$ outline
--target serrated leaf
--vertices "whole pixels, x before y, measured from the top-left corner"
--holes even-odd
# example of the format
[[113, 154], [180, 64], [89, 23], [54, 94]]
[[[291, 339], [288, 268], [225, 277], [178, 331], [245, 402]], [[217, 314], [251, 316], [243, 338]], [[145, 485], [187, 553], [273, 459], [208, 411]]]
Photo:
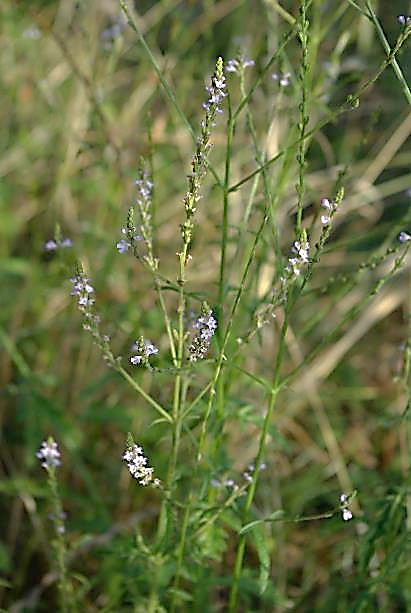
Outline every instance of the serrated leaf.
[[193, 600], [193, 599], [192, 595], [182, 589], [170, 588], [169, 590], [169, 594], [173, 594], [178, 597], [181, 601], [189, 602]]
[[252, 530], [255, 544], [259, 560], [259, 577], [258, 581], [260, 594], [262, 594], [266, 591], [270, 573], [270, 557], [267, 545], [267, 539], [260, 521], [260, 525], [255, 525]]

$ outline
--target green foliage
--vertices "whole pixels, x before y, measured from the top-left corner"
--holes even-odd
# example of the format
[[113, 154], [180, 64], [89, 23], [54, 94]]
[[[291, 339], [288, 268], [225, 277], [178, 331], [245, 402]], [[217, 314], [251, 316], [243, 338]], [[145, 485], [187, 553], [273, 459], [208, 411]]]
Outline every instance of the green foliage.
[[[230, 611], [404, 612], [411, 604], [409, 531], [411, 526], [410, 457], [410, 198], [410, 24], [396, 21], [404, 3], [332, 2], [326, 0], [218, 2], [31, 1], [27, 9], [9, 0], [2, 4], [1, 58], [0, 251], [0, 388], [2, 411], [1, 541], [0, 546], [0, 606], [7, 611], [201, 612]], [[40, 467], [36, 454], [42, 442], [58, 442], [62, 464]]]

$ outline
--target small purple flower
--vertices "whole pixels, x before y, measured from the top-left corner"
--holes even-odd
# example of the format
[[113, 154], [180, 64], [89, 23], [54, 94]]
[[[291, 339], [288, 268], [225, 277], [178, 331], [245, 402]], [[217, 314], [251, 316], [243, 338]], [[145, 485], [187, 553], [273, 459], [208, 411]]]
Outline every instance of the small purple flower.
[[79, 271], [75, 276], [70, 279], [73, 286], [72, 291], [70, 295], [77, 296], [77, 302], [79, 307], [82, 312], [86, 311], [88, 307], [92, 306], [95, 302], [94, 293], [94, 289], [93, 287], [84, 273]]
[[130, 249], [131, 245], [129, 242], [124, 239], [121, 239], [116, 245], [117, 250], [122, 254], [125, 253]]
[[62, 238], [64, 239], [59, 239], [57, 240], [51, 239], [47, 241], [44, 245], [44, 250], [48, 252], [56, 251], [57, 249], [62, 248], [71, 248], [73, 244], [72, 240], [68, 238]]
[[40, 448], [36, 453], [36, 457], [42, 461], [41, 466], [46, 469], [54, 468], [60, 466], [61, 462], [60, 460], [61, 456], [57, 443], [51, 436], [47, 441], [43, 441]]
[[52, 239], [48, 241], [47, 241], [44, 246], [45, 251], [55, 251], [57, 248], [57, 242]]
[[126, 253], [130, 249], [134, 247], [136, 243], [142, 240], [142, 237], [136, 233], [136, 229], [130, 219], [129, 226], [121, 228], [121, 233], [126, 237], [121, 239], [117, 242], [116, 247], [120, 254]]
[[32, 40], [38, 40], [42, 35], [41, 31], [39, 29], [36, 25], [32, 25], [25, 29], [22, 34], [23, 38], [29, 39]]
[[225, 67], [226, 72], [237, 72], [238, 70], [238, 64], [239, 64], [238, 60], [234, 59], [231, 59], [226, 62]]
[[149, 364], [148, 358], [152, 355], [158, 354], [159, 350], [155, 345], [148, 340], [144, 340], [141, 336], [135, 343], [131, 349], [137, 353], [130, 358], [130, 362], [135, 365], [144, 364], [142, 365], [148, 366]]
[[126, 26], [126, 22], [121, 20], [117, 20], [119, 21], [115, 21], [101, 32], [100, 36], [101, 40], [105, 43], [111, 43], [122, 34]]
[[61, 240], [60, 245], [63, 248], [71, 248], [73, 244], [72, 240], [68, 238], [66, 238]]
[[145, 199], [151, 198], [152, 190], [154, 185], [152, 181], [147, 177], [149, 176], [147, 171], [144, 171], [141, 177], [136, 180], [134, 184], [138, 187], [138, 191], [141, 197]]
[[211, 309], [207, 314], [199, 317], [193, 324], [193, 328], [199, 330], [200, 335], [202, 339], [207, 340], [211, 339], [214, 334], [217, 327], [216, 319], [212, 315]]
[[213, 108], [217, 113], [221, 113], [220, 105], [223, 99], [228, 94], [225, 92], [226, 84], [225, 79], [225, 75], [222, 73], [219, 75], [214, 74], [211, 79], [211, 86], [206, 86], [206, 90], [209, 95], [208, 101], [202, 105], [206, 110], [210, 110]]
[[411, 235], [408, 233], [402, 230], [398, 236], [398, 238], [399, 242], [404, 243], [406, 243], [410, 241], [411, 239]]
[[204, 303], [201, 314], [193, 323], [192, 328], [194, 332], [191, 344], [188, 348], [189, 356], [190, 361], [194, 362], [205, 357], [209, 349], [213, 335], [214, 335], [217, 328], [217, 321], [213, 315], [212, 311], [208, 305]]
[[228, 60], [225, 66], [225, 72], [242, 72], [245, 68], [250, 67], [255, 65], [255, 61], [240, 56], [239, 58], [233, 59]]

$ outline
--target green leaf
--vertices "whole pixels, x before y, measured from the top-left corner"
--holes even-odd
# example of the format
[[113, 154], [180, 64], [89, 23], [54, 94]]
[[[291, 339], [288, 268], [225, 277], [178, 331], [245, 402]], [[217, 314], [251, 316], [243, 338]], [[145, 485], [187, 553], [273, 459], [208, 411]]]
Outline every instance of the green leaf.
[[261, 522], [259, 524], [254, 526], [252, 530], [255, 544], [259, 560], [259, 579], [258, 581], [260, 594], [262, 594], [266, 591], [270, 573], [270, 557], [267, 545], [268, 542]]

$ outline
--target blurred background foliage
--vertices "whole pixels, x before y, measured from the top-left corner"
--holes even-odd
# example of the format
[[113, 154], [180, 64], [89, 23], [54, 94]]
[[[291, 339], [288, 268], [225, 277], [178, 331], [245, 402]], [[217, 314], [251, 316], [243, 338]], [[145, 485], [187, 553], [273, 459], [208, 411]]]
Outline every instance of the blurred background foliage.
[[[142, 329], [164, 349], [167, 346], [150, 279], [138, 263], [117, 255], [115, 244], [133, 198], [139, 156], [147, 157], [154, 171], [156, 242], [164, 275], [175, 280], [179, 224], [194, 140], [166, 96], [144, 51], [114, 0], [1, 2], [0, 79], [1, 605], [7, 611], [49, 611], [55, 609], [55, 577], [51, 574], [46, 482], [34, 453], [49, 432], [62, 446], [61, 484], [73, 565], [80, 578], [86, 610], [131, 611], [131, 600], [140, 597], [134, 582], [139, 563], [126, 555], [136, 520], [149, 532], [158, 506], [155, 494], [139, 489], [119, 462], [127, 430], [143, 441], [158, 475], [164, 475], [168, 464], [164, 426], [152, 426], [154, 414], [113, 372], [109, 371], [87, 335], [70, 296], [69, 276], [75, 253], [83, 260], [96, 288], [98, 307], [116, 350], [127, 359], [131, 343]], [[325, 512], [334, 506], [345, 484], [359, 490], [358, 520], [346, 525], [338, 519], [273, 525], [273, 586], [263, 601], [251, 595], [247, 610], [346, 611], [405, 611], [411, 600], [411, 582], [405, 549], [409, 513], [407, 419], [400, 419], [406, 405], [406, 390], [398, 381], [409, 331], [409, 263], [282, 394], [257, 502], [262, 515], [283, 507], [290, 517]], [[331, 197], [338, 171], [346, 166], [346, 196], [331, 245], [289, 329], [287, 367], [290, 371], [354, 304], [363, 300], [376, 277], [371, 269], [347, 297], [340, 294], [338, 287], [321, 293], [334, 275], [349, 273], [381, 247], [393, 241], [411, 204], [411, 110], [390, 67], [361, 99], [360, 106], [317, 130], [308, 148], [306, 225], [317, 215], [320, 197]], [[239, 49], [257, 63], [247, 76], [248, 87], [259, 74], [290, 26], [275, 0], [165, 0], [136, 2], [139, 24], [184, 112], [196, 130], [201, 116], [205, 80], [212, 72], [216, 56], [234, 57]], [[376, 71], [385, 56], [374, 26], [347, 2], [313, 0], [312, 37], [317, 38], [312, 70], [310, 121], [314, 125]], [[251, 105], [262, 154], [271, 158], [293, 138], [293, 126], [299, 121], [296, 79], [301, 53], [296, 40], [284, 52], [275, 70], [292, 73], [290, 87], [281, 91], [270, 73], [264, 73]], [[277, 274], [272, 245], [278, 240], [285, 255], [292, 240], [296, 180], [295, 155], [291, 159], [283, 182], [276, 164], [270, 169], [270, 180], [277, 188], [276, 224], [260, 246], [248, 292], [257, 298], [242, 307], [232, 336], [245, 334], [254, 307], [258, 306]], [[236, 475], [254, 458], [260, 389], [233, 369], [226, 389], [227, 456], [220, 461]], [[216, 305], [222, 199], [210, 175], [198, 215], [190, 290]], [[234, 286], [237, 280], [238, 238], [256, 229], [265, 197], [260, 185], [251, 196], [251, 181], [231, 194], [229, 267]], [[238, 119], [232, 156], [231, 182], [235, 184], [257, 167], [244, 114]], [[276, 349], [276, 330], [265, 332], [238, 364], [268, 379]], [[374, 2], [378, 17], [392, 45], [399, 31], [397, 15], [406, 12], [406, 2]], [[172, 384], [167, 374], [138, 370], [139, 383], [167, 406]], [[224, 581], [199, 588], [195, 600], [204, 610], [224, 610]], [[214, 135], [213, 167], [224, 173], [225, 117], [219, 119]], [[56, 254], [45, 253], [44, 245], [59, 224], [75, 248]], [[398, 60], [409, 82], [411, 70], [409, 47], [403, 49]], [[283, 0], [286, 15], [298, 16], [298, 2]], [[253, 204], [247, 231], [241, 230], [245, 209], [253, 197]], [[233, 105], [241, 99], [236, 81], [230, 78]], [[169, 356], [159, 357], [159, 367], [170, 366]]]

